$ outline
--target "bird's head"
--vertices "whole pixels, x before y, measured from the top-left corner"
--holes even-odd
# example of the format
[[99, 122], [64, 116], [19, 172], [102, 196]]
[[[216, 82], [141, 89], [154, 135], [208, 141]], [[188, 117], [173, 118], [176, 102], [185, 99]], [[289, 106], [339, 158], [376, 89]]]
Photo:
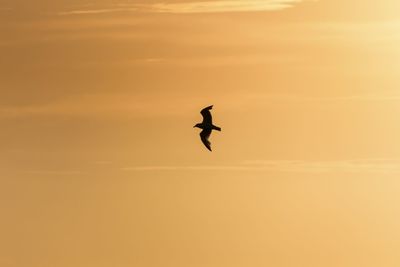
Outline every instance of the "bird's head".
[[192, 128], [197, 128], [195, 127], [200, 128], [201, 128], [201, 124], [199, 123], [198, 123]]

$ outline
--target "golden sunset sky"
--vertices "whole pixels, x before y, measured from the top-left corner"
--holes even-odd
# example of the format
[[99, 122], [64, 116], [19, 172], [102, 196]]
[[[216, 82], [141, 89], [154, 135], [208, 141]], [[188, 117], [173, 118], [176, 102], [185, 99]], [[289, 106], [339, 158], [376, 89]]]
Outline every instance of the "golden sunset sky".
[[[0, 0], [0, 267], [354, 267], [400, 267], [400, 12], [400, 0], [179, 0]], [[204, 148], [193, 125], [201, 121], [200, 109], [212, 104], [215, 124], [222, 127], [222, 132], [211, 135], [212, 154]]]

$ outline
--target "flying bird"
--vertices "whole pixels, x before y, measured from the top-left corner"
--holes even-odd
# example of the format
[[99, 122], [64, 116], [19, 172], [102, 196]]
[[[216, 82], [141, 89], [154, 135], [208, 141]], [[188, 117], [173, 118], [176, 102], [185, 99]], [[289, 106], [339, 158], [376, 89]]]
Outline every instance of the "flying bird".
[[211, 151], [211, 144], [209, 140], [209, 138], [213, 130], [221, 131], [221, 128], [216, 126], [212, 124], [212, 116], [210, 111], [213, 107], [213, 105], [212, 105], [205, 108], [200, 112], [203, 117], [203, 121], [202, 123], [198, 123], [193, 127], [195, 128], [196, 127], [202, 129], [201, 133], [200, 131], [200, 136], [201, 140], [208, 150]]

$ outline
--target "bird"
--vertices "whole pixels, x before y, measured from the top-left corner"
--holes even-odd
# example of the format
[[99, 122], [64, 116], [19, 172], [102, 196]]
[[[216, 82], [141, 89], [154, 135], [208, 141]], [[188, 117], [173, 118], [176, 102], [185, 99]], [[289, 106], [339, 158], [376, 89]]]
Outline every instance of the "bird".
[[203, 117], [203, 119], [202, 123], [198, 123], [193, 127], [195, 128], [199, 128], [203, 130], [200, 132], [200, 136], [201, 140], [206, 147], [209, 151], [212, 151], [211, 146], [211, 142], [210, 144], [209, 138], [213, 130], [221, 131], [221, 128], [212, 124], [212, 116], [210, 111], [213, 107], [213, 105], [211, 105], [201, 110], [201, 112], [200, 112]]

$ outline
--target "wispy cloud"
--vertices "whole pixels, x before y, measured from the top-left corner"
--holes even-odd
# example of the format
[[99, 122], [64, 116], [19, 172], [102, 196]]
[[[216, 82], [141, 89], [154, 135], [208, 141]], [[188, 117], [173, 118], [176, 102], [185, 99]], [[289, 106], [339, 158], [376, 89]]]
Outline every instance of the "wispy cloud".
[[100, 14], [117, 12], [130, 11], [138, 11], [138, 9], [131, 7], [133, 8], [117, 8], [99, 9], [90, 9], [74, 10], [70, 11], [60, 12], [59, 15], [83, 15]]
[[257, 11], [266, 11], [279, 10], [291, 7], [296, 3], [300, 2], [302, 0], [225, 0], [221, 1], [204, 1], [181, 3], [160, 3], [149, 6], [150, 11], [165, 13], [204, 13], [227, 12], [234, 12]]
[[381, 94], [375, 93], [367, 93], [356, 95], [331, 96], [327, 97], [315, 96], [308, 96], [292, 94], [249, 94], [245, 97], [253, 101], [258, 100], [275, 102], [279, 101], [286, 102], [300, 102], [304, 103], [311, 102], [318, 102], [322, 103], [331, 102], [360, 102], [371, 101], [375, 102], [384, 101], [400, 101], [400, 95], [395, 92], [386, 92]]
[[84, 173], [82, 171], [72, 170], [30, 170], [28, 171], [21, 171], [21, 173], [39, 175], [77, 175]]
[[273, 171], [290, 172], [323, 173], [328, 172], [348, 172], [352, 173], [369, 172], [369, 173], [373, 172], [386, 173], [400, 172], [400, 159], [351, 159], [349, 160], [317, 161], [289, 160], [276, 161], [274, 160], [256, 160], [246, 161], [242, 164], [246, 166], [251, 166], [255, 169], [259, 168]]
[[256, 160], [246, 161], [236, 165], [209, 165], [187, 166], [135, 166], [122, 168], [123, 171], [203, 171], [213, 171], [217, 170], [226, 171], [265, 171], [284, 172], [307, 173], [324, 173], [335, 172], [358, 173], [400, 173], [400, 159], [357, 159], [355, 160], [320, 161], [287, 160]]
[[[156, 99], [150, 99], [148, 95], [136, 93], [130, 94], [122, 93], [106, 94], [98, 93], [96, 94], [80, 94], [66, 99], [50, 101], [45, 103], [34, 103], [24, 106], [14, 105], [0, 105], [0, 119], [5, 118], [37, 117], [44, 116], [49, 116], [56, 117], [61, 116], [84, 117], [96, 117], [100, 116], [103, 118], [127, 116], [131, 118], [159, 116], [176, 116], [182, 113], [174, 107], [178, 102], [165, 103], [165, 96], [162, 92]], [[162, 59], [150, 58], [143, 60], [150, 64], [154, 62]], [[178, 100], [180, 105], [184, 106], [183, 102]], [[160, 109], [154, 109], [155, 105], [160, 107]]]
[[243, 171], [247, 170], [251, 170], [255, 169], [251, 166], [240, 165], [236, 166], [232, 165], [209, 165], [187, 166], [163, 166], [159, 165], [161, 166], [137, 166], [125, 167], [121, 168], [121, 170], [126, 171], [206, 171], [227, 170], [236, 171], [243, 170]]
[[[145, 94], [134, 94], [124, 93], [106, 94], [98, 93], [96, 94], [83, 94], [63, 100], [24, 106], [0, 105], [0, 119], [5, 118], [35, 117], [46, 116], [100, 117], [104, 118], [109, 117], [139, 117], [180, 116], [184, 116], [182, 112], [174, 108], [178, 105], [189, 110], [191, 106], [185, 103], [201, 102], [201, 100], [189, 98], [185, 101], [177, 97], [175, 101], [165, 103], [164, 98], [166, 97], [162, 92], [157, 99], [151, 98]], [[393, 101], [398, 102], [400, 99], [400, 95], [393, 94], [371, 95], [366, 94], [364, 95], [321, 97], [312, 97], [290, 94], [283, 95], [271, 94], [238, 94], [233, 95], [230, 102], [235, 103], [235, 100], [240, 99], [240, 106], [247, 108], [265, 106], [266, 102], [275, 103], [301, 103], [305, 105], [318, 103], [327, 104], [325, 103], [337, 104], [345, 102], [351, 103], [362, 102], [386, 102]], [[160, 58], [148, 58], [139, 60], [135, 63], [145, 66], [151, 64], [162, 64], [167, 60]], [[226, 95], [215, 95], [216, 99], [225, 99]], [[237, 105], [233, 104], [229, 109], [238, 109]], [[154, 110], [154, 105], [161, 108]]]
[[266, 11], [274, 11], [289, 8], [303, 1], [301, 0], [222, 0], [218, 1], [195, 1], [180, 3], [164, 3], [142, 4], [120, 4], [108, 9], [83, 9], [61, 12], [60, 15], [73, 15], [96, 14], [130, 11], [135, 12], [162, 13], [184, 14], [199, 13], [209, 13], [232, 12]]

